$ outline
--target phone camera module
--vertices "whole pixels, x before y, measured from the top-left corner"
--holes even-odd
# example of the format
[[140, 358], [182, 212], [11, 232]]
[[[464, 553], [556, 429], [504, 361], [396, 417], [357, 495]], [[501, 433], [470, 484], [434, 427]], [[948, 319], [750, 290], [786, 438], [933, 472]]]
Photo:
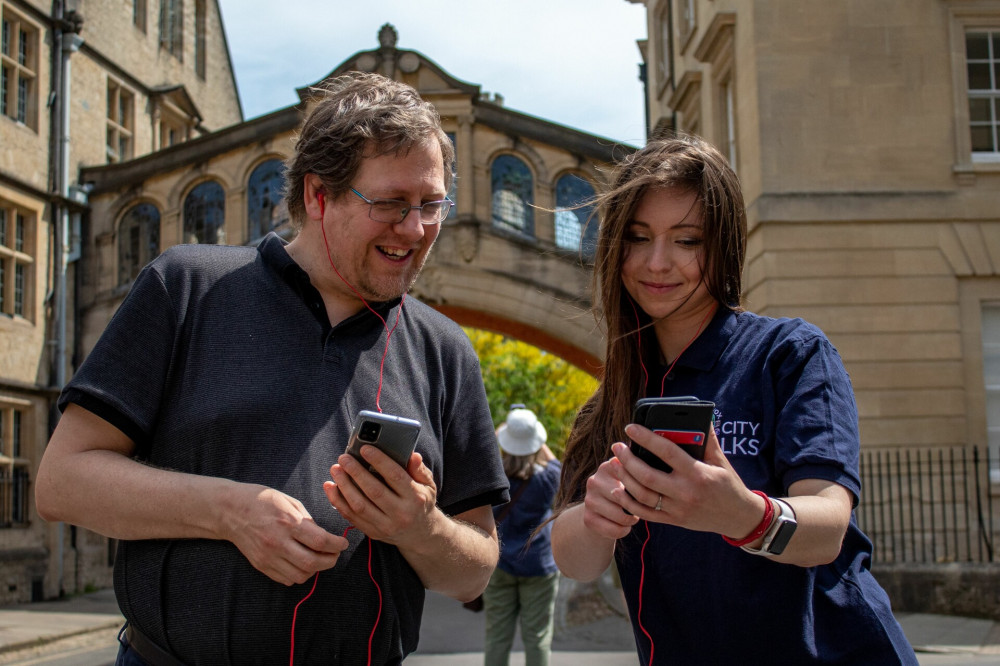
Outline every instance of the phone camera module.
[[370, 442], [377, 442], [381, 429], [381, 425], [372, 421], [366, 421], [362, 423], [358, 437], [361, 441]]

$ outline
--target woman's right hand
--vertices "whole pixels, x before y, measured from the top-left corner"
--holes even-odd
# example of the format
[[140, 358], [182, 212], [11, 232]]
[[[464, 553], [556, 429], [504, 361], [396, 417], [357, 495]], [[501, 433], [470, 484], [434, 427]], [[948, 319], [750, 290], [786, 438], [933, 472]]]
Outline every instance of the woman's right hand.
[[584, 501], [573, 505], [561, 512], [553, 521], [551, 536], [552, 552], [560, 571], [569, 578], [582, 581], [594, 581], [605, 571], [612, 561], [617, 540], [627, 535], [639, 519], [625, 512], [620, 502], [622, 497], [628, 497], [619, 475], [623, 471], [621, 463], [616, 457], [601, 464], [596, 472], [587, 479]]
[[627, 495], [621, 476], [623, 470], [621, 461], [613, 457], [600, 465], [596, 473], [587, 478], [583, 522], [588, 529], [603, 537], [614, 540], [625, 537], [640, 518], [626, 512], [621, 502], [621, 498]]

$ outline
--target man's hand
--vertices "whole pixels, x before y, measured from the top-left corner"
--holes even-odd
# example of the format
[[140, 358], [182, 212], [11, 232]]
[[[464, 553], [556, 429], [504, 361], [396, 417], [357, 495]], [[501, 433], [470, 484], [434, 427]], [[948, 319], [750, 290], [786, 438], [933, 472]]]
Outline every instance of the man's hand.
[[436, 506], [437, 490], [432, 473], [423, 462], [419, 453], [412, 454], [405, 469], [373, 446], [367, 445], [361, 448], [361, 455], [385, 479], [384, 483], [368, 472], [365, 465], [346, 453], [331, 468], [332, 481], [324, 483], [324, 490], [332, 505], [357, 528], [370, 538], [394, 545], [417, 573], [425, 587], [462, 601], [469, 601], [483, 591], [498, 560], [498, 542], [491, 507], [486, 504], [449, 517]]
[[133, 460], [135, 445], [122, 431], [82, 407], [71, 403], [61, 418], [43, 456], [35, 483], [37, 509], [44, 520], [69, 522], [118, 539], [224, 539], [233, 542], [254, 567], [277, 582], [287, 585], [306, 581], [313, 573], [333, 567], [349, 541], [319, 528], [300, 501], [265, 486], [156, 468]]
[[349, 545], [348, 539], [330, 533], [318, 526], [300, 501], [276, 490], [262, 486], [247, 486], [241, 490], [236, 518], [228, 537], [255, 568], [277, 582], [287, 585], [299, 584], [308, 580], [314, 573], [334, 567], [340, 555]]
[[423, 463], [419, 453], [412, 453], [405, 470], [376, 447], [364, 445], [360, 453], [384, 479], [384, 483], [374, 476], [359, 461], [349, 454], [342, 454], [330, 470], [333, 481], [324, 483], [324, 490], [331, 504], [358, 529], [371, 538], [398, 546], [427, 538], [432, 530], [432, 524], [435, 519], [437, 489], [431, 472]]

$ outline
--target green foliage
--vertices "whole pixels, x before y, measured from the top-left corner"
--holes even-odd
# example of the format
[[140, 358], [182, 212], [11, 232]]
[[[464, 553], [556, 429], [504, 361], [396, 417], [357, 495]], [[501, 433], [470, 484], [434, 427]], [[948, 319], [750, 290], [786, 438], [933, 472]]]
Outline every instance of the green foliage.
[[480, 329], [464, 328], [479, 356], [488, 399], [495, 427], [505, 420], [511, 404], [522, 403], [537, 414], [548, 433], [548, 444], [556, 456], [561, 459], [563, 450], [577, 411], [597, 388], [597, 380], [587, 373], [560, 358], [526, 343]]

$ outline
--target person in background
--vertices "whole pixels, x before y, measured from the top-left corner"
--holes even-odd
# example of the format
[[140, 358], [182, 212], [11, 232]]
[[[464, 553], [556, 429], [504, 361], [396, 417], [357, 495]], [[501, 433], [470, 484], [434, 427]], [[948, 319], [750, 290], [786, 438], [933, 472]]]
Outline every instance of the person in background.
[[[563, 574], [579, 580], [594, 580], [615, 560], [621, 578], [641, 664], [917, 665], [915, 655], [893, 614], [888, 597], [870, 571], [872, 543], [859, 529], [853, 511], [860, 496], [858, 415], [852, 388], [839, 354], [820, 329], [800, 319], [773, 319], [746, 311], [741, 304], [747, 229], [745, 207], [738, 178], [718, 149], [693, 136], [653, 140], [619, 164], [607, 192], [598, 200], [601, 222], [595, 262], [595, 307], [607, 327], [605, 367], [598, 390], [579, 412], [567, 444], [563, 476], [552, 532], [553, 554]], [[693, 396], [716, 404], [703, 462], [646, 428], [629, 422], [637, 399], [660, 396]], [[624, 443], [630, 439], [664, 460], [673, 471], [661, 471], [645, 463]]]
[[505, 421], [497, 430], [504, 470], [510, 482], [511, 500], [507, 505], [493, 508], [500, 540], [500, 560], [483, 595], [486, 619], [485, 666], [504, 666], [508, 664], [517, 621], [519, 617], [526, 666], [547, 666], [550, 658], [555, 604], [559, 581], [559, 573], [551, 552], [550, 541], [551, 523], [536, 533], [536, 529], [549, 519], [562, 467], [546, 444], [547, 432], [534, 413], [522, 405], [513, 405]]

